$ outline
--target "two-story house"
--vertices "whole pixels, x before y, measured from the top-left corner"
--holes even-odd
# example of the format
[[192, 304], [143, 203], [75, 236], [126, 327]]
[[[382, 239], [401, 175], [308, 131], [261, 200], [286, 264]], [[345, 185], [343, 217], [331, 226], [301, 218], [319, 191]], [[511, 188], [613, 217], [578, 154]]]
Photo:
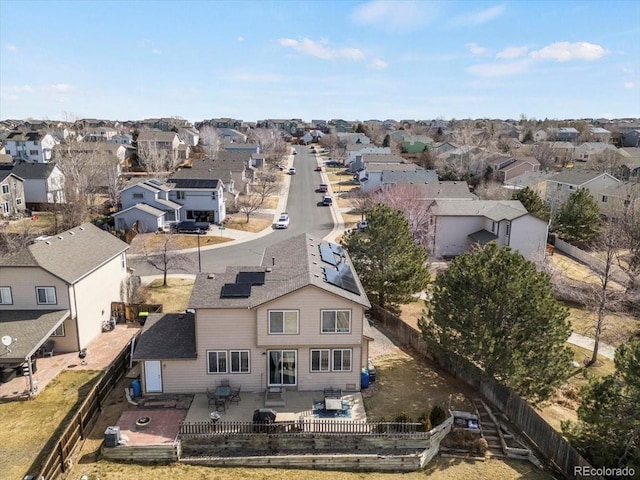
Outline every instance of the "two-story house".
[[483, 244], [495, 241], [501, 246], [507, 246], [518, 251], [529, 260], [538, 260], [544, 257], [548, 231], [548, 223], [528, 213], [520, 201], [514, 200], [504, 201], [482, 200], [463, 201], [457, 200], [436, 200], [432, 207], [432, 236], [433, 242], [432, 251], [434, 257], [454, 257], [467, 251], [475, 244]]
[[362, 157], [363, 155], [368, 154], [391, 155], [391, 151], [390, 147], [380, 147], [370, 144], [366, 145], [358, 144], [350, 144], [345, 147], [345, 153], [346, 157], [344, 163], [344, 165], [348, 167], [351, 173], [355, 173], [364, 167], [364, 161]]
[[363, 193], [373, 192], [382, 188], [389, 188], [397, 183], [408, 182], [420, 183], [431, 182], [438, 182], [438, 177], [435, 170], [426, 170], [412, 163], [392, 164], [379, 163], [375, 164], [367, 165], [366, 168], [358, 173], [360, 188]]
[[620, 180], [607, 173], [587, 170], [577, 170], [573, 169], [563, 171], [546, 179], [545, 199], [554, 212], [560, 205], [568, 199], [571, 194], [576, 192], [580, 189], [584, 188], [588, 190], [592, 193], [607, 187], [619, 184]]
[[504, 182], [524, 173], [530, 171], [538, 171], [540, 167], [540, 163], [535, 158], [531, 157], [516, 158], [512, 156], [498, 155], [488, 160], [488, 163], [491, 167], [497, 180]]
[[115, 227], [120, 230], [130, 230], [135, 224], [139, 232], [153, 232], [167, 229], [170, 224], [180, 221], [181, 205], [169, 200], [171, 187], [156, 179], [150, 180], [134, 183], [125, 187], [121, 192], [121, 210], [113, 215]]
[[74, 352], [87, 347], [91, 341], [101, 334], [103, 322], [109, 321], [111, 313], [111, 302], [125, 300], [121, 298], [121, 288], [128, 275], [125, 253], [129, 245], [88, 222], [79, 226], [31, 245], [15, 253], [0, 256], [0, 328], [3, 334], [15, 339], [9, 352], [3, 352], [2, 362], [20, 363], [30, 359], [44, 343], [51, 339], [55, 347], [55, 352]]
[[176, 132], [170, 131], [146, 130], [141, 130], [137, 139], [137, 150], [138, 156], [144, 158], [150, 156], [166, 156], [169, 164], [174, 164], [179, 157], [179, 149], [182, 142]]
[[65, 203], [65, 177], [63, 173], [55, 163], [40, 164], [20, 162], [13, 166], [12, 173], [23, 179], [24, 185], [24, 197], [27, 208], [34, 209], [40, 209], [52, 204], [60, 204]]
[[146, 393], [201, 392], [225, 379], [242, 386], [243, 391], [260, 392], [273, 387], [301, 391], [314, 391], [329, 387], [352, 391], [360, 390], [361, 370], [367, 365], [369, 337], [364, 336], [365, 311], [371, 306], [347, 254], [341, 247], [303, 233], [266, 248], [261, 266], [249, 267], [229, 267], [223, 275], [200, 274], [196, 279], [189, 305], [196, 313], [170, 316], [158, 314], [147, 322], [137, 343], [133, 358], [142, 364], [143, 389]]
[[52, 158], [52, 152], [54, 147], [58, 142], [52, 135], [44, 131], [12, 131], [7, 137], [5, 143], [5, 150], [6, 154], [11, 155], [14, 160], [20, 160], [35, 163], [48, 163]]
[[170, 189], [169, 194], [169, 200], [181, 206], [180, 213], [180, 220], [192, 220], [219, 224], [223, 222], [226, 216], [226, 204], [224, 194], [224, 183], [207, 170], [183, 168], [175, 172], [167, 181], [167, 185]]
[[0, 169], [0, 217], [10, 217], [23, 214], [26, 209], [24, 192], [23, 179], [16, 175], [10, 170]]

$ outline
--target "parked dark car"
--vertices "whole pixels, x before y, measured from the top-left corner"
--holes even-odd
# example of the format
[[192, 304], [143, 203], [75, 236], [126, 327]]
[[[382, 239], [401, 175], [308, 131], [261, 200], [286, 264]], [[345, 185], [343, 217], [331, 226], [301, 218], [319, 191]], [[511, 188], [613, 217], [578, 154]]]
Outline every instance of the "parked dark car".
[[211, 225], [207, 222], [183, 221], [176, 225], [175, 229], [178, 233], [182, 233], [205, 234], [209, 229]]
[[340, 163], [332, 160], [333, 161], [327, 161], [325, 164], [326, 166], [331, 167], [339, 167], [344, 166]]

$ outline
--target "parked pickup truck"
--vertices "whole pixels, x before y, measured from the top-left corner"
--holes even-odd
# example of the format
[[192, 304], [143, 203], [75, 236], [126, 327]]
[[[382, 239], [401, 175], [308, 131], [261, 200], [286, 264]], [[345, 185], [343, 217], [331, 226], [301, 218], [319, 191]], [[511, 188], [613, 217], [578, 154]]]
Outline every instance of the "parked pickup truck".
[[187, 220], [178, 223], [175, 227], [175, 231], [178, 233], [182, 233], [205, 234], [209, 229], [211, 225], [207, 222], [200, 222]]
[[317, 191], [321, 193], [326, 193], [328, 190], [328, 184], [321, 183], [323, 184], [320, 184], [318, 189]]

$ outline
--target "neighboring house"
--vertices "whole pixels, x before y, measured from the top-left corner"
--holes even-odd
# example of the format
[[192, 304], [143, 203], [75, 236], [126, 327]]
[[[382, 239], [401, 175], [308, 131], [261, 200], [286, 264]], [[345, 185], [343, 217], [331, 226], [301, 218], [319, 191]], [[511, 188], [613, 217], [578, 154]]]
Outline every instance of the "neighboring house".
[[135, 229], [137, 233], [142, 233], [157, 232], [166, 229], [166, 212], [157, 208], [151, 206], [144, 203], [140, 203], [113, 214], [115, 229], [120, 230], [127, 231]]
[[463, 201], [457, 200], [436, 200], [431, 210], [433, 215], [433, 238], [432, 255], [437, 258], [457, 256], [467, 251], [475, 244], [485, 244], [495, 240], [500, 246], [507, 246], [518, 251], [529, 260], [537, 260], [544, 257], [548, 231], [548, 223], [528, 213], [524, 206], [517, 200], [502, 201], [484, 200]]
[[640, 147], [640, 129], [636, 129], [625, 132], [623, 135], [622, 145], [625, 147]]
[[477, 196], [471, 192], [469, 185], [465, 182], [457, 181], [437, 181], [435, 182], [426, 182], [422, 183], [408, 182], [397, 182], [396, 186], [410, 185], [416, 192], [415, 198], [430, 203], [435, 200], [477, 200]]
[[218, 133], [221, 139], [225, 143], [247, 143], [248, 136], [234, 129], [230, 128], [219, 128]]
[[125, 145], [131, 145], [133, 141], [133, 139], [132, 135], [126, 134], [117, 134], [119, 135], [115, 135], [108, 140], [108, 143], [120, 144]]
[[[164, 212], [163, 223], [180, 221], [181, 217], [180, 213], [181, 205], [169, 199], [171, 187], [156, 179], [149, 180], [135, 183], [128, 186], [123, 189], [120, 194], [122, 209], [120, 213], [135, 206], [142, 204], [146, 205], [154, 209]], [[153, 226], [153, 223], [149, 223], [147, 227]]]
[[607, 173], [601, 173], [596, 171], [580, 170], [570, 169], [572, 170], [565, 170], [547, 179], [546, 194], [546, 200], [553, 210], [566, 200], [573, 193], [583, 188], [587, 189], [591, 192], [595, 192], [607, 187], [619, 184], [620, 180]]
[[117, 173], [120, 174], [124, 168], [130, 165], [131, 159], [134, 153], [132, 148], [123, 144], [110, 143], [99, 141], [101, 142], [74, 142], [66, 144], [59, 144], [54, 147], [53, 158], [56, 161], [61, 161], [66, 158], [83, 157], [91, 162], [104, 162], [108, 163], [113, 161], [117, 169]]
[[552, 172], [529, 171], [504, 181], [504, 187], [513, 190], [520, 190], [525, 188], [529, 188], [535, 192], [544, 200], [546, 197], [547, 180], [557, 173]]
[[577, 141], [580, 134], [578, 130], [572, 127], [561, 127], [556, 129], [552, 128], [548, 130], [548, 133], [558, 141], [563, 142], [568, 142], [572, 143]]
[[218, 178], [213, 177], [210, 171], [193, 169], [182, 169], [176, 172], [167, 180], [167, 184], [170, 188], [169, 200], [181, 205], [180, 214], [180, 220], [192, 220], [220, 224], [226, 219], [226, 209], [223, 182]]
[[20, 363], [31, 358], [48, 339], [55, 341], [55, 353], [75, 352], [87, 347], [90, 342], [101, 334], [103, 322], [110, 320], [112, 302], [127, 301], [121, 297], [122, 285], [128, 275], [125, 253], [129, 246], [112, 235], [89, 223], [79, 226], [31, 245], [13, 254], [0, 256], [0, 332], [15, 339], [10, 351], [3, 352], [2, 361]]
[[20, 162], [13, 166], [12, 172], [24, 180], [24, 196], [27, 207], [31, 209], [37, 209], [45, 207], [49, 204], [58, 204], [65, 203], [65, 195], [64, 190], [65, 182], [65, 178], [63, 173], [55, 163], [39, 164], [33, 164], [25, 162]]
[[193, 147], [197, 145], [199, 141], [200, 137], [198, 130], [193, 127], [186, 127], [180, 129], [178, 133], [179, 138], [181, 139], [184, 144]]
[[150, 155], [160, 155], [165, 156], [171, 160], [171, 162], [176, 162], [179, 157], [179, 149], [181, 141], [177, 133], [170, 131], [144, 130], [139, 133], [137, 140], [137, 150], [138, 156], [144, 157]]
[[499, 181], [503, 182], [529, 171], [538, 171], [540, 167], [539, 163], [534, 157], [518, 158], [510, 156], [498, 156], [492, 158], [488, 163], [492, 168], [496, 177]]
[[623, 159], [620, 166], [620, 172], [621, 174], [619, 178], [626, 180], [638, 182], [640, 179], [640, 147], [631, 147], [627, 148], [619, 149]]
[[23, 179], [16, 175], [10, 170], [0, 169], [0, 217], [10, 217], [23, 214], [25, 210], [26, 206], [24, 190]]
[[259, 144], [255, 143], [238, 143], [224, 142], [222, 150], [225, 152], [232, 152], [253, 153], [260, 154], [260, 149]]
[[577, 161], [586, 162], [590, 160], [595, 160], [606, 157], [608, 155], [614, 157], [619, 155], [618, 149], [614, 146], [606, 143], [598, 142], [585, 142], [574, 148], [572, 159]]
[[432, 150], [433, 154], [438, 156], [442, 156], [451, 151], [459, 149], [458, 145], [448, 142], [437, 143], [433, 144]]
[[188, 306], [196, 314], [152, 314], [147, 322], [137, 343], [133, 358], [142, 364], [142, 384], [144, 393], [187, 393], [202, 392], [225, 379], [249, 392], [264, 392], [268, 387], [299, 391], [318, 391], [330, 387], [351, 391], [360, 391], [361, 369], [367, 365], [369, 337], [365, 335], [365, 312], [371, 305], [347, 254], [341, 247], [303, 233], [269, 247], [264, 251], [262, 264], [254, 267], [228, 267], [224, 274], [202, 274], [197, 276]]
[[338, 132], [340, 133], [336, 133], [338, 140], [342, 142], [346, 145], [352, 144], [367, 145], [371, 143], [369, 138], [365, 134], [361, 133]]
[[546, 131], [543, 129], [537, 129], [533, 134], [533, 141], [536, 142], [546, 141], [548, 139], [548, 135]]
[[368, 154], [391, 155], [391, 147], [379, 147], [372, 144], [367, 145], [355, 144], [351, 144], [346, 146], [345, 152], [346, 156], [344, 163], [345, 166], [348, 166], [351, 172], [355, 173], [364, 167], [364, 162], [362, 158], [363, 155]]
[[12, 131], [7, 137], [5, 143], [5, 150], [6, 154], [11, 155], [14, 160], [20, 160], [35, 163], [48, 163], [52, 158], [52, 153], [54, 146], [58, 143], [52, 135], [44, 131]]
[[591, 127], [589, 131], [589, 138], [590, 142], [601, 142], [608, 143], [611, 139], [612, 132], [600, 127]]
[[86, 141], [101, 141], [105, 142], [109, 141], [119, 133], [115, 128], [107, 127], [100, 127], [98, 128], [92, 128], [85, 134], [84, 139]]
[[[404, 164], [395, 163], [387, 164], [382, 163], [369, 165], [362, 169], [356, 174], [360, 185], [360, 190], [365, 193], [375, 191], [382, 188], [383, 183], [382, 181], [383, 173], [389, 171], [414, 173], [423, 169], [417, 165], [412, 163], [402, 163]], [[434, 180], [430, 173], [428, 176], [433, 182]], [[436, 174], [435, 181], [438, 180], [437, 175]]]
[[255, 173], [255, 169], [252, 165], [252, 159], [254, 155], [259, 156], [259, 154], [252, 153], [244, 151], [227, 151], [218, 153], [215, 159], [207, 158], [193, 161], [191, 168], [195, 170], [205, 170], [209, 172], [212, 178], [219, 178], [224, 182], [226, 191], [233, 193], [236, 191], [244, 193], [249, 193], [250, 189], [250, 184], [254, 181]]
[[360, 183], [362, 192], [367, 193], [375, 191], [381, 188], [389, 188], [398, 183], [412, 183], [419, 184], [429, 182], [434, 183], [438, 182], [438, 177], [435, 170], [426, 170], [416, 166], [416, 168], [401, 168], [416, 165], [412, 164], [401, 164], [399, 169], [393, 168], [389, 165], [381, 164], [379, 165], [372, 165], [368, 167], [360, 173]]
[[592, 195], [598, 205], [601, 214], [610, 218], [619, 218], [628, 207], [636, 208], [640, 203], [640, 183], [619, 182], [621, 183], [601, 188], [591, 190]]

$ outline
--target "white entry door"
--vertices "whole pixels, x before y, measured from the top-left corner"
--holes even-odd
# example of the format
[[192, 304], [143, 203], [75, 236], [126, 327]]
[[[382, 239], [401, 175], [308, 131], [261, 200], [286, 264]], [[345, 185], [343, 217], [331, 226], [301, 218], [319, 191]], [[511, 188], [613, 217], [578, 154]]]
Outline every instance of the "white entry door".
[[162, 392], [162, 384], [161, 365], [161, 361], [145, 361], [145, 384], [147, 392]]

